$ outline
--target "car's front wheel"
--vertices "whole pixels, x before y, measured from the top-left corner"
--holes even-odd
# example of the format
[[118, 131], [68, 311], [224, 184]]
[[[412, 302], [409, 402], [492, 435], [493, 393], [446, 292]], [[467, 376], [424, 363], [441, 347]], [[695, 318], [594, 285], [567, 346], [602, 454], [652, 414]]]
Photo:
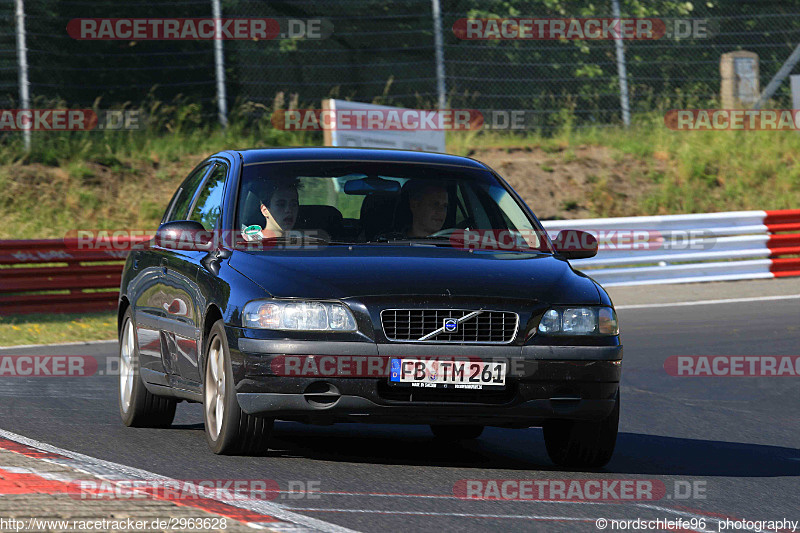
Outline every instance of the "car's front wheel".
[[131, 310], [129, 307], [124, 315], [119, 336], [119, 392], [118, 397], [120, 414], [124, 424], [130, 427], [168, 427], [172, 424], [176, 410], [177, 401], [173, 399], [154, 395], [146, 389], [140, 374], [139, 353]]
[[609, 462], [613, 454], [617, 437], [619, 420], [620, 400], [619, 392], [617, 392], [615, 404], [610, 414], [606, 417], [598, 421], [581, 421], [555, 420], [547, 422], [543, 425], [543, 433], [547, 452], [552, 461], [558, 465], [568, 467], [577, 467], [600, 468]]
[[221, 319], [215, 323], [208, 336], [205, 349], [204, 410], [206, 440], [214, 454], [229, 455], [255, 455], [263, 453], [268, 449], [268, 441], [273, 425], [273, 420], [249, 415], [241, 410], [236, 398], [230, 354], [224, 328], [224, 323]]

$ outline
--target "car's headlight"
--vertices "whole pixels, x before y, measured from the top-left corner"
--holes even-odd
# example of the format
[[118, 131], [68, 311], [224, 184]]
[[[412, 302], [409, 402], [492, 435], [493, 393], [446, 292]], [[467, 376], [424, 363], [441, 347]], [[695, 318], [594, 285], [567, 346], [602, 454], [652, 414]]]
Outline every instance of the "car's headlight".
[[544, 313], [538, 326], [538, 332], [543, 334], [560, 335], [615, 335], [619, 334], [617, 319], [614, 309], [609, 307], [565, 307], [551, 309]]
[[353, 331], [357, 329], [355, 319], [351, 311], [343, 303], [297, 300], [256, 300], [246, 304], [243, 311], [243, 326], [249, 328], [302, 331]]

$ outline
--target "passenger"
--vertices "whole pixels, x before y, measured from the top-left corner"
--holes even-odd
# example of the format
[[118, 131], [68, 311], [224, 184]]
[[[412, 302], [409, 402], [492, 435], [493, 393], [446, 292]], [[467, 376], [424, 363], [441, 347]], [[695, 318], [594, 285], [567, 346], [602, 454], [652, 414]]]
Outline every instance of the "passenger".
[[412, 182], [407, 184], [408, 203], [411, 214], [410, 228], [405, 233], [412, 238], [426, 237], [442, 230], [448, 213], [449, 197], [446, 187], [440, 184], [428, 182]]
[[294, 180], [268, 180], [259, 194], [261, 214], [266, 218], [263, 233], [264, 237], [281, 237], [293, 229], [296, 223], [299, 209], [298, 190], [298, 183]]

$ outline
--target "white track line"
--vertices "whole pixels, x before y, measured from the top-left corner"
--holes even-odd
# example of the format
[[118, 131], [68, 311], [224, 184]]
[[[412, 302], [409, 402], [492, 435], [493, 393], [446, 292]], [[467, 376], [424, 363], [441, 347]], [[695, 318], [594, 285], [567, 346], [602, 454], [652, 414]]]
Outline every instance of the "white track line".
[[118, 343], [117, 338], [112, 340], [81, 341], [75, 342], [44, 344], [15, 345], [9, 346], [0, 346], [0, 350], [9, 350], [17, 349], [38, 348], [55, 347], [66, 346], [91, 345], [113, 343]]
[[[71, 467], [107, 479], [120, 479], [120, 474], [126, 479], [141, 479], [158, 480], [168, 482], [177, 482], [177, 480], [140, 469], [96, 458], [61, 448], [1, 429], [0, 437], [51, 453], [62, 455], [71, 459], [68, 463], [52, 458], [39, 458], [42, 460]], [[265, 501], [226, 501], [227, 504], [270, 516], [296, 524], [306, 526], [306, 530], [319, 531], [327, 533], [357, 533], [353, 530], [290, 511], [280, 505]], [[188, 486], [187, 482], [182, 483]]]
[[31, 474], [48, 480], [57, 481], [68, 483], [74, 481], [74, 479], [64, 474], [40, 471], [32, 468], [0, 465], [0, 470], [10, 473], [17, 474]]
[[[482, 513], [436, 512], [426, 511], [340, 508], [304, 508], [294, 508], [295, 511], [312, 512], [352, 513], [371, 514], [430, 516], [500, 519], [535, 520], [547, 521], [596, 522], [596, 518], [590, 516], [584, 517], [566, 516], [533, 515]], [[715, 525], [723, 520], [702, 515], [654, 505], [640, 504], [633, 504], [640, 507], [676, 515], [688, 519], [702, 520]], [[635, 521], [637, 518], [611, 518], [604, 516], [609, 522], [613, 520], [624, 521]], [[708, 528], [703, 529], [699, 528], [691, 530], [709, 533], [717, 532], [717, 528], [712, 529]], [[745, 531], [752, 531], [757, 532], [758, 530], [745, 529]]]
[[360, 509], [306, 508], [297, 508], [298, 511], [313, 512], [365, 513], [372, 514], [396, 514], [403, 515], [436, 516], [478, 518], [489, 518], [496, 519], [500, 518], [513, 519], [536, 520], [569, 521], [580, 521], [593, 522], [597, 519], [590, 517], [560, 516], [520, 515], [492, 514], [474, 513], [442, 512], [416, 511], [390, 510]]
[[615, 306], [616, 310], [633, 309], [662, 308], [665, 307], [676, 307], [719, 304], [738, 303], [765, 301], [774, 301], [783, 300], [800, 299], [800, 293], [793, 295], [784, 295], [740, 298], [728, 299], [705, 300], [667, 303], [642, 304], [630, 305], [623, 305]]
[[[668, 512], [691, 519], [691, 518], [702, 519], [708, 522], [714, 522], [717, 528], [711, 531], [720, 531], [718, 524], [722, 523], [727, 519], [722, 519], [703, 515], [686, 511], [650, 504], [640, 503], [635, 504], [640, 507], [664, 512]], [[743, 528], [741, 529], [745, 531], [759, 532], [764, 530], [747, 529]], [[732, 517], [731, 520], [735, 520]]]
[[[314, 495], [365, 497], [388, 498], [425, 499], [439, 499], [452, 500], [466, 502], [503, 502], [526, 503], [560, 504], [575, 505], [620, 505], [621, 501], [598, 501], [576, 500], [556, 500], [534, 499], [510, 499], [470, 498], [461, 496], [442, 494], [418, 494], [384, 493], [352, 492], [342, 491], [313, 491]], [[289, 494], [289, 491], [280, 491]]]

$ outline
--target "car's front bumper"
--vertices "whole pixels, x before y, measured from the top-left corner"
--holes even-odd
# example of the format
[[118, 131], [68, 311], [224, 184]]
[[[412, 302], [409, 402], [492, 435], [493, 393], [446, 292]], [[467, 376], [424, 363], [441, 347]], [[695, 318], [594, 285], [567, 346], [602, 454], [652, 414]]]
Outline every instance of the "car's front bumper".
[[[239, 337], [230, 343], [238, 401], [244, 412], [281, 419], [320, 423], [349, 422], [422, 424], [455, 423], [524, 427], [537, 425], [548, 419], [574, 419], [597, 420], [611, 413], [618, 390], [623, 346], [466, 346], [400, 343], [384, 344], [356, 342], [280, 341]], [[342, 372], [341, 368], [321, 374], [275, 375], [275, 361], [281, 357], [312, 357], [333, 361], [343, 359], [388, 360], [392, 357], [464, 357], [507, 362], [509, 369], [506, 388], [502, 390], [455, 390], [402, 388], [389, 385], [387, 377], [366, 373]]]

